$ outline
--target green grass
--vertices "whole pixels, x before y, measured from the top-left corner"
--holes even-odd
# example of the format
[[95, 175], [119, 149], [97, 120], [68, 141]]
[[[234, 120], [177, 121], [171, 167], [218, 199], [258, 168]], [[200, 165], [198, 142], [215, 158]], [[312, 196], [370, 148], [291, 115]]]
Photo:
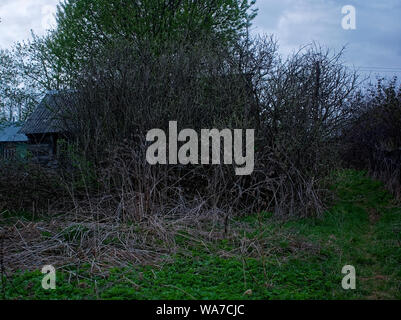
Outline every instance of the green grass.
[[[111, 269], [107, 275], [102, 277], [91, 275], [88, 266], [82, 267], [77, 278], [74, 269], [57, 273], [57, 289], [48, 291], [41, 288], [42, 275], [40, 271], [15, 273], [7, 279], [5, 288], [0, 289], [7, 299], [401, 299], [401, 209], [391, 203], [392, 199], [379, 182], [373, 181], [362, 172], [347, 170], [339, 173], [333, 186], [338, 198], [333, 206], [320, 218], [312, 218], [283, 222], [274, 220], [270, 214], [250, 215], [233, 222], [231, 228], [237, 228], [237, 237], [213, 241], [205, 245], [189, 241], [187, 234], [177, 235], [176, 241], [184, 249], [174, 257], [174, 262], [159, 267], [145, 266], [134, 266], [124, 269]], [[341, 286], [343, 265], [352, 265], [356, 268], [357, 290], [344, 290]], [[239, 249], [241, 243], [249, 243], [241, 254]], [[76, 230], [70, 230], [75, 235]]]

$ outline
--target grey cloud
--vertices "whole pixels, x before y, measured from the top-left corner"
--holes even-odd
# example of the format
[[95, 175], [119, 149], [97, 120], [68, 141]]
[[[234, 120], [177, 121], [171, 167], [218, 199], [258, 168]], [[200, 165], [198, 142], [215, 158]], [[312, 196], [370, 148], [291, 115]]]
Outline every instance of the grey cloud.
[[[275, 34], [279, 41], [281, 52], [285, 54], [306, 44], [315, 41], [332, 48], [338, 49], [347, 44], [345, 60], [348, 64], [365, 67], [373, 66], [391, 68], [401, 68], [401, 2], [397, 0], [349, 0], [339, 1], [329, 0], [325, 1], [319, 0], [259, 0], [258, 5], [260, 9], [259, 14], [255, 21], [253, 33], [261, 33], [265, 32]], [[342, 15], [341, 7], [349, 4], [355, 6], [357, 17], [357, 30], [343, 30], [341, 26]], [[401, 72], [397, 72], [400, 77]]]
[[49, 13], [51, 16], [51, 9], [54, 11], [59, 0], [0, 0], [0, 48], [9, 48], [15, 42], [24, 40], [29, 38], [31, 30], [38, 34], [42, 34], [46, 31], [43, 25], [49, 18]]

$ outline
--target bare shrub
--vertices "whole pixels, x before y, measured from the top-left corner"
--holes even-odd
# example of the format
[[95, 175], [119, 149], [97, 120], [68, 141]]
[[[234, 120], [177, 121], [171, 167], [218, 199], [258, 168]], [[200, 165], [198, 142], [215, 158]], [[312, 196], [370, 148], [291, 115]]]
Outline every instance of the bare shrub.
[[274, 201], [276, 212], [282, 215], [294, 214], [298, 216], [322, 212], [325, 198], [327, 191], [324, 187], [324, 180], [338, 164], [338, 156], [339, 136], [344, 125], [349, 116], [349, 100], [356, 86], [357, 76], [346, 68], [341, 61], [342, 52], [334, 53], [313, 43], [299, 51], [282, 63], [277, 65], [262, 91], [261, 99], [264, 103], [262, 114], [262, 124], [265, 131], [262, 136], [265, 140], [264, 144], [269, 146], [268, 150], [270, 157], [268, 162], [270, 169], [274, 171]]
[[[141, 220], [152, 214], [165, 213], [176, 214], [192, 208], [222, 212], [226, 218], [233, 213], [244, 213], [272, 210], [280, 217], [312, 215], [323, 211], [326, 191], [322, 182], [329, 172], [335, 167], [339, 133], [347, 112], [347, 99], [354, 89], [356, 78], [340, 63], [341, 54], [334, 54], [312, 45], [283, 62], [276, 52], [276, 42], [271, 38], [254, 40], [247, 39], [231, 49], [212, 42], [204, 42], [191, 45], [171, 45], [155, 55], [144, 45], [130, 46], [120, 43], [93, 57], [76, 82], [76, 99], [65, 118], [76, 138], [85, 159], [95, 164], [101, 192], [108, 198], [116, 219], [125, 221], [130, 219]], [[256, 128], [255, 155], [255, 168], [252, 176], [236, 176], [232, 165], [211, 166], [205, 165], [165, 165], [149, 166], [145, 156], [148, 143], [144, 140], [148, 130], [158, 128], [167, 131], [169, 121], [177, 121], [180, 130], [186, 127], [198, 131], [203, 128]]]
[[365, 92], [360, 92], [353, 101], [352, 118], [345, 130], [343, 136], [344, 145], [342, 151], [343, 158], [347, 165], [361, 169], [368, 170], [372, 176], [381, 180], [387, 185], [388, 189], [394, 193], [400, 199], [401, 184], [401, 86], [397, 85], [397, 79], [387, 80], [383, 79], [379, 79], [376, 86], [371, 85]]

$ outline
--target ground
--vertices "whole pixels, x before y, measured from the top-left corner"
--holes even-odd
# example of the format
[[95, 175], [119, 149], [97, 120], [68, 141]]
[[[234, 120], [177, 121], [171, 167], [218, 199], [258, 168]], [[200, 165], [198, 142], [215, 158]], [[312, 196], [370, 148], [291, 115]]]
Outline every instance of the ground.
[[[231, 220], [228, 234], [224, 235], [224, 225], [214, 225], [204, 230], [204, 234], [217, 232], [222, 236], [209, 238], [187, 228], [173, 234], [177, 250], [169, 258], [154, 264], [131, 264], [125, 267], [110, 268], [100, 274], [91, 272], [91, 264], [64, 267], [57, 272], [56, 289], [47, 291], [40, 286], [43, 276], [39, 270], [4, 272], [0, 291], [4, 299], [401, 299], [401, 210], [380, 182], [371, 180], [365, 173], [351, 170], [343, 170], [335, 175], [332, 186], [337, 197], [322, 217], [285, 221], [275, 219], [268, 213], [255, 214]], [[356, 290], [344, 290], [340, 284], [344, 276], [341, 272], [344, 265], [353, 265], [356, 271]]]

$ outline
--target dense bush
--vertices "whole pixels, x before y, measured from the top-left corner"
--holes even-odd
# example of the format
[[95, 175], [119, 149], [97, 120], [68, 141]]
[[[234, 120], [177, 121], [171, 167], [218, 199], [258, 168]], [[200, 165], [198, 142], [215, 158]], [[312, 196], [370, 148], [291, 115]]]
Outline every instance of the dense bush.
[[7, 210], [11, 212], [15, 212], [22, 211], [29, 212], [34, 216], [38, 214], [46, 214], [59, 206], [64, 206], [63, 200], [68, 198], [59, 175], [55, 172], [35, 164], [27, 163], [20, 161], [12, 162], [0, 162], [0, 211]]
[[[65, 116], [71, 131], [76, 133], [76, 137], [85, 159], [95, 164], [102, 192], [112, 196], [113, 210], [119, 218], [141, 218], [151, 213], [170, 212], [188, 212], [192, 210], [217, 210], [228, 216], [232, 213], [272, 210], [279, 216], [318, 214], [323, 209], [326, 192], [323, 181], [336, 165], [339, 132], [348, 115], [349, 99], [353, 92], [356, 78], [340, 62], [341, 54], [334, 54], [315, 45], [311, 46], [283, 61], [276, 52], [276, 42], [271, 38], [252, 40], [248, 39], [231, 48], [211, 41], [188, 45], [164, 46], [161, 54], [156, 55], [143, 44], [132, 46], [120, 42], [93, 57], [76, 81], [76, 90], [74, 101]], [[154, 128], [168, 130], [168, 121], [178, 121], [178, 131], [185, 128], [199, 129], [228, 128], [255, 129], [255, 169], [251, 176], [236, 176], [232, 165], [213, 166], [149, 165], [146, 161], [146, 149], [149, 144], [145, 140], [147, 131]]]
[[348, 165], [362, 169], [367, 169], [376, 177], [382, 179], [393, 192], [400, 196], [401, 190], [401, 88], [396, 79], [391, 80], [379, 79], [376, 86], [371, 85], [365, 92], [360, 92], [355, 98], [353, 102], [353, 110], [351, 120], [345, 130], [343, 139], [344, 145], [343, 158]]

